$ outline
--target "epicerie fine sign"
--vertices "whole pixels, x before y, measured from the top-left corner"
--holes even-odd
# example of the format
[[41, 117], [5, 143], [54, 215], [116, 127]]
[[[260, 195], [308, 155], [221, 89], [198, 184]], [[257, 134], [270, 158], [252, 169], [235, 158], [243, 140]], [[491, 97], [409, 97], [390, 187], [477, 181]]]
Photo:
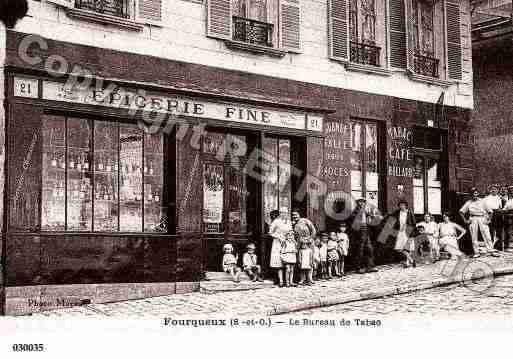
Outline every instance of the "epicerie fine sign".
[[148, 111], [195, 117], [248, 124], [263, 125], [316, 132], [322, 132], [323, 117], [316, 114], [287, 111], [277, 111], [264, 108], [247, 106], [240, 104], [203, 101], [185, 97], [170, 97], [144, 93], [142, 94], [133, 89], [126, 89], [118, 87], [105, 89], [92, 87], [86, 88], [76, 86], [72, 87], [59, 82], [43, 80], [41, 97], [38, 92], [37, 79], [14, 77], [14, 95], [23, 97], [40, 98], [50, 100], [127, 109], [135, 109], [139, 111]]

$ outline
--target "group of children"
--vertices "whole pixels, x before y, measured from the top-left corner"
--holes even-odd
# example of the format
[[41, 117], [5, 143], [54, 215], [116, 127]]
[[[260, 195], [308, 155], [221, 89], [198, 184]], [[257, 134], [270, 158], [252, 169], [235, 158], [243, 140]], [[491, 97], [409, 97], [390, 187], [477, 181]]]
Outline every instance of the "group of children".
[[[344, 276], [344, 264], [349, 248], [349, 238], [346, 232], [346, 223], [341, 223], [337, 231], [322, 232], [315, 239], [309, 238], [303, 238], [297, 239], [293, 231], [287, 232], [281, 245], [280, 257], [285, 271], [284, 286], [296, 286], [293, 280], [295, 270], [298, 269], [300, 276], [299, 285], [312, 285], [315, 279], [331, 279]], [[243, 269], [248, 275], [252, 281], [262, 281], [261, 268], [257, 263], [257, 257], [255, 253], [255, 245], [251, 243], [247, 245], [247, 251], [243, 256]], [[233, 254], [233, 245], [225, 244], [223, 248], [223, 270], [231, 275], [234, 281], [239, 282], [241, 270], [237, 265], [238, 257]]]

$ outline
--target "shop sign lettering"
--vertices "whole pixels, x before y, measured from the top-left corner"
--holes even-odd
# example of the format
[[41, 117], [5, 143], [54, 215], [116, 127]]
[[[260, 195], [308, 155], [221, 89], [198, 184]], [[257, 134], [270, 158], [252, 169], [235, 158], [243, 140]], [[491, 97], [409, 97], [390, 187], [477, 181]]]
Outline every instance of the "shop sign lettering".
[[410, 128], [398, 126], [392, 126], [387, 129], [387, 132], [389, 140], [389, 146], [387, 151], [388, 161], [388, 176], [403, 177], [413, 177], [414, 173], [412, 165], [413, 157], [412, 144], [413, 146], [413, 133]]
[[43, 81], [42, 99], [60, 101], [135, 110], [171, 114], [179, 116], [190, 116], [201, 118], [249, 124], [263, 125], [322, 133], [323, 123], [323, 116], [318, 114], [292, 111], [278, 111], [268, 108], [232, 103], [210, 102], [187, 97], [165, 96], [138, 91], [133, 89], [127, 90], [116, 86], [107, 88], [82, 88], [77, 86], [73, 87], [54, 81]]

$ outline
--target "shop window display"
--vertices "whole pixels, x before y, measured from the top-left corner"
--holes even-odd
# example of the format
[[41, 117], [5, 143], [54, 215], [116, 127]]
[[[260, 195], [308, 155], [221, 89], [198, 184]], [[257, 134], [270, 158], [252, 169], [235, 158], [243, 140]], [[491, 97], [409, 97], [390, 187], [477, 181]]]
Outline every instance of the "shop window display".
[[120, 124], [116, 122], [101, 121], [86, 119], [47, 116], [43, 122], [42, 216], [41, 224], [42, 230], [55, 231], [135, 232], [151, 232], [158, 231], [161, 218], [161, 203], [163, 187], [163, 136], [146, 134], [134, 124]]

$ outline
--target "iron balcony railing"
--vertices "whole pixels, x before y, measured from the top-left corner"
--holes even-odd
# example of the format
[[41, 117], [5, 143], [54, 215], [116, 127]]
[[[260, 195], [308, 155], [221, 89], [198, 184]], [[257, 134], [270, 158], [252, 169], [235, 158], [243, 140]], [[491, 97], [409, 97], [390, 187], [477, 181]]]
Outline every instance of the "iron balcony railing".
[[251, 19], [244, 18], [236, 16], [233, 16], [233, 40], [257, 45], [269, 47], [273, 47], [272, 39], [273, 29], [273, 24], [271, 24]]
[[75, 0], [75, 8], [85, 10], [87, 10], [107, 15], [123, 18], [130, 18], [129, 4], [130, 0]]
[[350, 58], [351, 62], [367, 65], [380, 66], [380, 52], [381, 48], [373, 45], [354, 42], [350, 41]]
[[414, 72], [418, 74], [430, 77], [437, 78], [439, 77], [438, 69], [439, 65], [439, 59], [433, 58], [428, 56], [424, 56], [419, 54], [414, 54]]

